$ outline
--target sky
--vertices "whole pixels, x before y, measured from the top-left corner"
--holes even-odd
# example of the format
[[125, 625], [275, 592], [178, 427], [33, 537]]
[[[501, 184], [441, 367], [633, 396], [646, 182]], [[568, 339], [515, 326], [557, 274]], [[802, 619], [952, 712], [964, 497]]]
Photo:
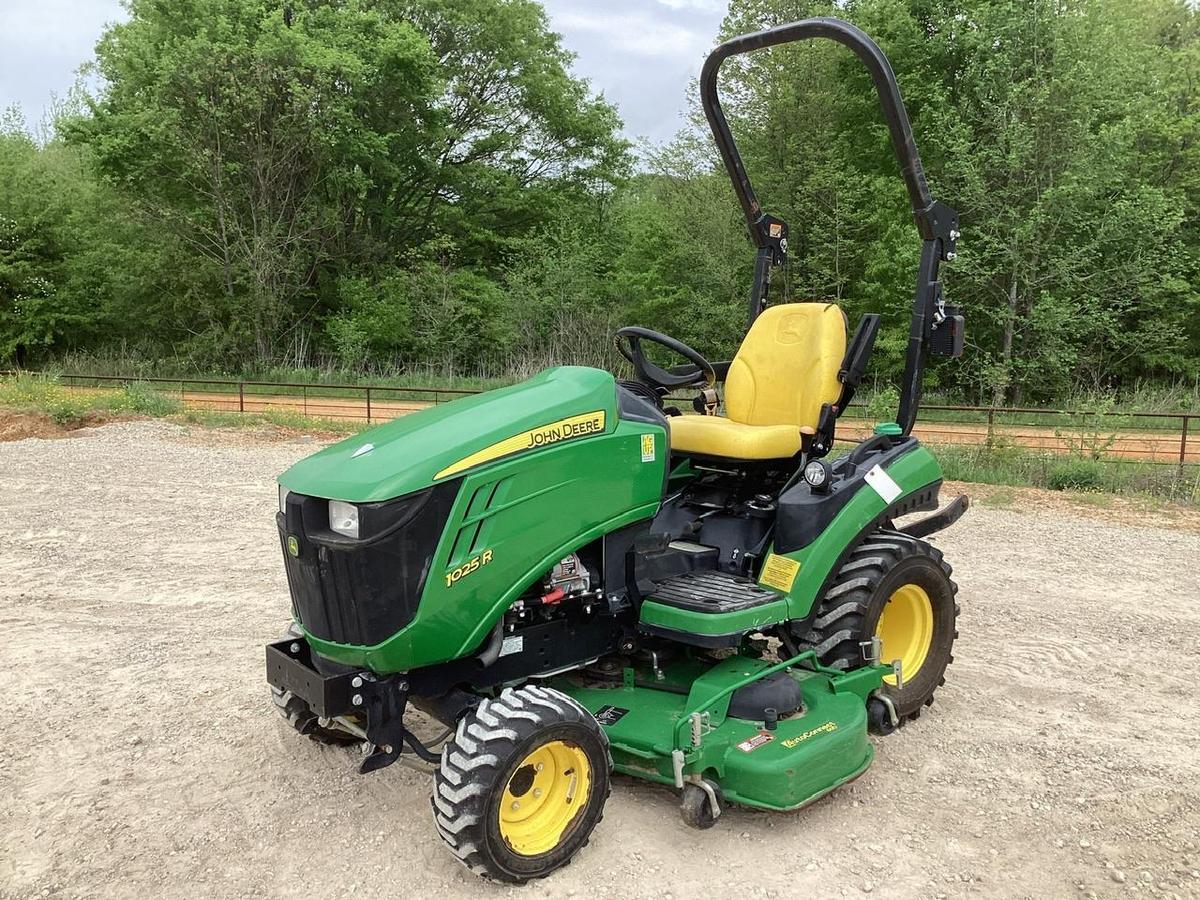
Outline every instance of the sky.
[[[578, 55], [574, 70], [619, 108], [630, 139], [668, 140], [684, 123], [691, 84], [713, 44], [726, 7], [726, 0], [544, 0], [553, 28], [562, 35], [565, 46]], [[105, 23], [124, 16], [119, 0], [0, 0], [0, 110], [18, 103], [31, 126], [38, 124], [53, 93], [63, 97], [75, 81], [75, 71], [89, 58]]]

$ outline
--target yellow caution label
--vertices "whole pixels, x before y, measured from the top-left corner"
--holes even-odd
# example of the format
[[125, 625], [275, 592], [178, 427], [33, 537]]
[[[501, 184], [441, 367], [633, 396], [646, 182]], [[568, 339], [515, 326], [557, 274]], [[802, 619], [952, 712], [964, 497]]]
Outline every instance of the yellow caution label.
[[441, 479], [494, 460], [517, 453], [547, 446], [564, 441], [603, 432], [605, 427], [605, 411], [599, 410], [562, 419], [512, 436], [465, 457], [437, 473], [434, 480]]
[[784, 593], [789, 593], [792, 588], [794, 581], [801, 568], [801, 564], [797, 561], [787, 557], [770, 554], [764, 563], [759, 578], [759, 583], [775, 589]]

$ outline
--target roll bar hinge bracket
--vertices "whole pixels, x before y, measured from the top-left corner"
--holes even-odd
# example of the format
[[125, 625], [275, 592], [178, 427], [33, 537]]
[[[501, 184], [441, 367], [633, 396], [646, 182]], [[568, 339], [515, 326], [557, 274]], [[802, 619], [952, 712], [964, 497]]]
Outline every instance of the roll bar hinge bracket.
[[916, 214], [915, 219], [921, 238], [926, 241], [941, 240], [941, 260], [946, 261], [955, 260], [957, 240], [960, 236], [957, 212], [945, 203], [935, 200], [927, 207]]

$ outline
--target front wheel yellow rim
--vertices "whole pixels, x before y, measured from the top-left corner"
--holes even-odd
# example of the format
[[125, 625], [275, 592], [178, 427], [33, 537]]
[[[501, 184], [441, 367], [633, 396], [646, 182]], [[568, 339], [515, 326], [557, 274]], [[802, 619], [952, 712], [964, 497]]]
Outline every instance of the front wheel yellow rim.
[[[880, 661], [886, 665], [897, 659], [901, 661], [901, 674], [905, 681], [915, 678], [927, 658], [932, 644], [934, 625], [933, 605], [926, 590], [917, 584], [906, 584], [895, 590], [890, 596], [879, 617], [876, 633], [881, 642]], [[893, 674], [883, 678], [886, 683], [895, 687], [897, 679]]]
[[516, 853], [525, 856], [533, 856], [550, 851], [560, 844], [586, 806], [590, 795], [591, 769], [587, 756], [581, 747], [565, 741], [552, 741], [538, 747], [528, 754], [516, 768], [506, 785], [499, 812], [500, 833], [507, 844]]

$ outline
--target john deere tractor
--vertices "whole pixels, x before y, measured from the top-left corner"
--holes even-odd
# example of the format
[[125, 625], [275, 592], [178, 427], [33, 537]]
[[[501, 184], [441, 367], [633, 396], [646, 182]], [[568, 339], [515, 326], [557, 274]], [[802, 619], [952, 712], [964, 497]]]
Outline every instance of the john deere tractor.
[[[278, 525], [295, 621], [285, 639], [267, 646], [267, 674], [278, 708], [297, 731], [320, 741], [363, 744], [362, 773], [403, 761], [433, 769], [432, 817], [449, 850], [474, 873], [513, 884], [546, 875], [575, 856], [600, 820], [614, 771], [678, 790], [684, 823], [706, 829], [730, 806], [794, 811], [862, 774], [874, 757], [869, 733], [887, 735], [930, 705], [952, 656], [957, 610], [950, 566], [923, 538], [953, 523], [968, 506], [961, 496], [938, 511], [942, 472], [933, 454], [912, 435], [927, 354], [960, 355], [964, 318], [943, 300], [938, 267], [956, 255], [957, 214], [930, 194], [893, 73], [882, 51], [860, 29], [820, 17], [740, 37], [717, 47], [702, 70], [702, 103], [758, 251], [747, 331], [734, 360], [715, 363], [671, 337], [640, 327], [622, 328], [615, 337], [637, 380], [590, 368], [554, 367], [520, 384], [418, 411], [305, 458], [280, 477]], [[767, 305], [772, 271], [786, 262], [788, 227], [760, 208], [718, 100], [717, 75], [723, 60], [738, 54], [818, 36], [840, 42], [858, 55], [874, 82], [923, 242], [897, 418], [838, 456], [836, 427], [864, 374], [881, 319], [864, 315], [851, 337], [844, 312], [826, 301]], [[694, 395], [693, 411], [682, 415], [669, 398]], [[440, 721], [443, 735], [418, 735]]]

